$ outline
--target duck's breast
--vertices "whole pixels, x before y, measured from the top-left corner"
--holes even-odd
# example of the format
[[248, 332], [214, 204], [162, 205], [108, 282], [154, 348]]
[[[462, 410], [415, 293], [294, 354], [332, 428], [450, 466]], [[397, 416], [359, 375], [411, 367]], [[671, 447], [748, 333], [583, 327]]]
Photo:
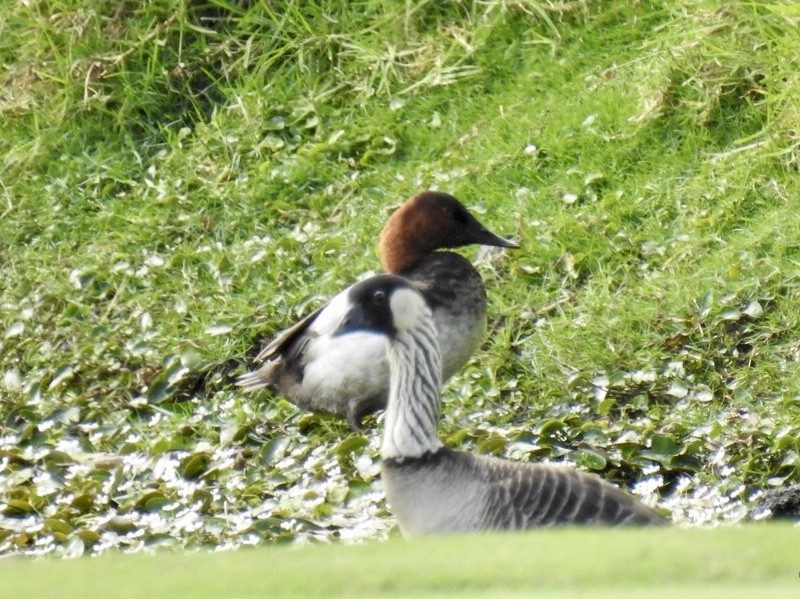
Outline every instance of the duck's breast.
[[464, 469], [465, 463], [461, 458], [462, 454], [443, 447], [434, 454], [419, 458], [407, 458], [400, 462], [393, 460], [385, 461], [382, 468], [382, 479], [389, 508], [396, 517], [401, 531], [406, 536], [476, 531], [482, 527], [479, 519], [485, 500], [486, 489], [482, 482]]
[[443, 380], [449, 378], [465, 363], [478, 348], [484, 336], [486, 327], [486, 294], [480, 275], [471, 263], [461, 255], [449, 252], [437, 252], [429, 256], [413, 269], [402, 274], [418, 289], [422, 292], [432, 311], [437, 330], [442, 360]]
[[365, 331], [354, 331], [341, 334], [335, 334], [348, 310], [348, 289], [333, 298], [308, 328], [302, 359], [302, 382], [298, 391], [305, 403], [348, 418], [355, 411], [359, 411], [364, 402], [384, 402], [388, 387], [388, 366], [384, 337], [378, 334]]
[[337, 336], [326, 335], [317, 337], [308, 344], [302, 386], [304, 395], [312, 397], [329, 411], [341, 415], [348, 415], [359, 404], [385, 398], [388, 388], [389, 373], [384, 338], [376, 334], [359, 331]]

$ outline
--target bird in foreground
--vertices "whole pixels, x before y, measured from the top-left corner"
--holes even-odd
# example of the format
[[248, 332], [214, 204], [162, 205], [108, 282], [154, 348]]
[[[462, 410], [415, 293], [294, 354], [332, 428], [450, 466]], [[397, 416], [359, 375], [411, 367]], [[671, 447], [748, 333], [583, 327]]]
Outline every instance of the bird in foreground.
[[[498, 236], [488, 230], [455, 198], [445, 193], [426, 191], [413, 197], [391, 215], [381, 232], [379, 250], [382, 265], [385, 271], [402, 276], [421, 292], [432, 311], [442, 355], [442, 373], [445, 380], [460, 368], [479, 346], [486, 328], [486, 294], [480, 274], [467, 259], [457, 253], [435, 250], [477, 244], [509, 248], [519, 247], [516, 243]], [[346, 313], [349, 287], [321, 307], [277, 336], [255, 359], [264, 362], [258, 369], [240, 376], [237, 384], [248, 390], [267, 388], [284, 396], [297, 406], [312, 411], [330, 413], [346, 419], [354, 430], [360, 428], [363, 417], [384, 407], [388, 391], [389, 372], [384, 341], [381, 336], [367, 330], [344, 336], [333, 335]]]
[[404, 536], [503, 529], [508, 530], [559, 525], [653, 525], [666, 523], [660, 515], [637, 499], [595, 475], [558, 465], [524, 463], [452, 450], [444, 447], [437, 433], [440, 398], [440, 358], [435, 324], [429, 306], [420, 293], [402, 277], [378, 274], [349, 288], [346, 304], [349, 311], [335, 333], [343, 338], [361, 331], [381, 333], [387, 346], [390, 371], [390, 388], [381, 447], [382, 475], [387, 501]]

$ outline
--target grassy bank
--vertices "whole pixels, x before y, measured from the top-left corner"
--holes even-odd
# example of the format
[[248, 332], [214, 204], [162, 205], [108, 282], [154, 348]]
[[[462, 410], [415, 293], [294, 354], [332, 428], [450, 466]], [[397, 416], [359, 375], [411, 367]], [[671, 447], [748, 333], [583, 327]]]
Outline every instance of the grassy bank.
[[507, 535], [456, 537], [345, 546], [272, 547], [213, 554], [106, 555], [91, 559], [64, 562], [51, 560], [0, 562], [5, 591], [21, 597], [173, 597], [375, 597], [487, 597], [573, 596], [606, 597], [672, 597], [685, 592], [694, 597], [748, 597], [754, 593], [776, 597], [795, 597], [798, 581], [796, 529], [761, 525], [742, 529], [629, 531], [564, 530]]

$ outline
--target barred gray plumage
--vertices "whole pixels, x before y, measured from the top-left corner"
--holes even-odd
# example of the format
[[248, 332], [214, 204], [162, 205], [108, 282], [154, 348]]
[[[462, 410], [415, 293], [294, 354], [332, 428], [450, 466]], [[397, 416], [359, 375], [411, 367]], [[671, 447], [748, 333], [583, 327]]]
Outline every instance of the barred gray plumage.
[[387, 501], [405, 535], [504, 529], [508, 530], [559, 525], [642, 525], [665, 524], [665, 519], [638, 500], [595, 475], [556, 465], [523, 463], [451, 450], [444, 447], [437, 434], [440, 397], [440, 359], [436, 333], [428, 306], [418, 292], [400, 277], [380, 275], [354, 285], [348, 296], [351, 307], [340, 329], [340, 335], [354, 329], [381, 332], [387, 337], [390, 374], [390, 386], [381, 451], [383, 461], [382, 475]]
[[432, 319], [426, 318], [406, 334], [397, 337], [388, 347], [388, 356], [390, 367], [390, 399], [387, 403], [384, 434], [381, 453], [383, 458], [417, 457], [438, 449], [442, 446], [437, 434], [439, 414], [441, 369], [437, 338]]

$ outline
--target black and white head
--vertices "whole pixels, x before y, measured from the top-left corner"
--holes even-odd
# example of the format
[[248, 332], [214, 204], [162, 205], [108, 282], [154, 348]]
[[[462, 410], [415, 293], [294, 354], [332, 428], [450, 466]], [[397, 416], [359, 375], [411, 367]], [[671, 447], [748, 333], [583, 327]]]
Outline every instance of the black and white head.
[[343, 334], [356, 330], [375, 332], [393, 338], [403, 332], [410, 330], [431, 317], [431, 312], [423, 297], [406, 279], [395, 275], [384, 274], [371, 277], [352, 286], [348, 294], [349, 309], [336, 334]]

